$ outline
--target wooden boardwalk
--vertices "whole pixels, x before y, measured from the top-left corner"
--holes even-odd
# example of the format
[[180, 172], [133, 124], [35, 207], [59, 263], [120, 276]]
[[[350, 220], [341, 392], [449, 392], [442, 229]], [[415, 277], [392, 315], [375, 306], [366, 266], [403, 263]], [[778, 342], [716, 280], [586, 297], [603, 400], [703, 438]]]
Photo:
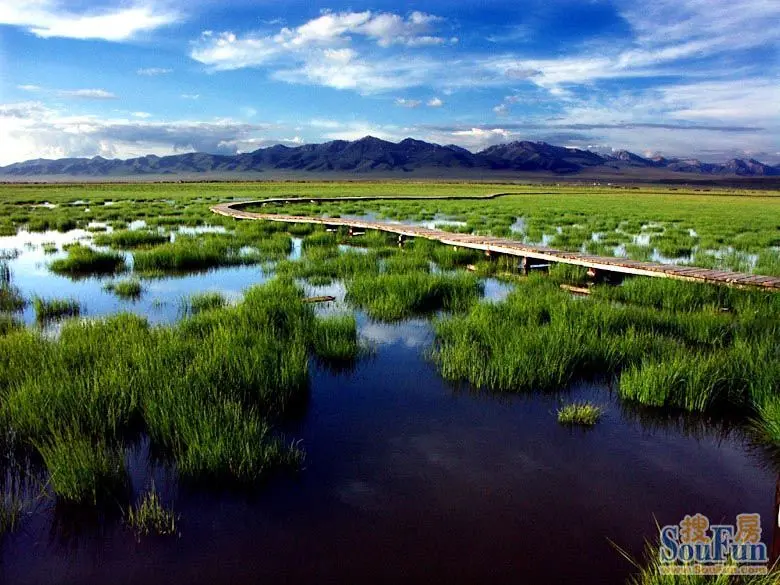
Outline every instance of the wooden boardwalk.
[[400, 242], [405, 238], [424, 238], [438, 241], [446, 245], [481, 250], [490, 256], [504, 255], [518, 257], [525, 268], [544, 263], [562, 263], [585, 267], [595, 276], [606, 275], [610, 273], [658, 277], [744, 287], [756, 287], [780, 292], [780, 278], [742, 273], [668, 264], [635, 261], [623, 258], [594, 256], [582, 253], [562, 251], [543, 246], [528, 245], [511, 239], [455, 233], [440, 230], [402, 224], [358, 219], [330, 218], [257, 213], [244, 211], [243, 208], [315, 201], [321, 202], [393, 200], [433, 200], [438, 199], [479, 200], [495, 198], [513, 194], [507, 193], [484, 196], [468, 197], [374, 197], [318, 198], [314, 200], [303, 198], [278, 198], [254, 201], [223, 203], [210, 208], [213, 213], [238, 219], [263, 220], [293, 223], [310, 223], [328, 226], [343, 226], [355, 230], [377, 230], [397, 234]]

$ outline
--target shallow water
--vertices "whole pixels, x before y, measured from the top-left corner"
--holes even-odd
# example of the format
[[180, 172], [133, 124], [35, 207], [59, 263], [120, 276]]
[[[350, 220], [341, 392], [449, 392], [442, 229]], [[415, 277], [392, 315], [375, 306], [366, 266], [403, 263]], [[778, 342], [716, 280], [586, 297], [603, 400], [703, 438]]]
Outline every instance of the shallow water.
[[[294, 477], [275, 477], [249, 494], [202, 492], [177, 485], [174, 472], [149, 463], [144, 443], [129, 456], [135, 494], [153, 483], [181, 517], [181, 538], [150, 538], [140, 541], [118, 521], [42, 504], [20, 532], [3, 540], [0, 582], [21, 584], [228, 583], [235, 585], [264, 582], [311, 583], [621, 583], [632, 569], [611, 544], [610, 540], [639, 557], [644, 541], [655, 536], [656, 524], [678, 523], [684, 515], [699, 512], [729, 524], [739, 512], [759, 512], [764, 520], [765, 543], [770, 544], [777, 474], [743, 443], [738, 432], [620, 405], [605, 383], [579, 383], [560, 396], [495, 396], [443, 381], [425, 355], [434, 337], [429, 320], [414, 319], [393, 325], [375, 322], [358, 313], [359, 334], [370, 350], [352, 372], [334, 373], [313, 365], [310, 398], [300, 417], [281, 429], [290, 439], [300, 439], [307, 453], [306, 468]], [[152, 281], [139, 303], [121, 301], [103, 291], [101, 280], [74, 281], [49, 274], [44, 265], [51, 257], [20, 244], [21, 256], [11, 262], [14, 282], [27, 294], [74, 296], [84, 301], [89, 317], [128, 309], [158, 322], [177, 319], [179, 298], [196, 292], [215, 289], [237, 298], [243, 289], [267, 278], [259, 267], [225, 268], [206, 273]], [[604, 419], [590, 432], [560, 427], [554, 414], [561, 400], [589, 399], [607, 407]], [[323, 287], [306, 287], [308, 295], [335, 295], [337, 302], [317, 305], [320, 312], [347, 311], [343, 282]], [[500, 301], [510, 288], [489, 278], [485, 283], [487, 298]], [[41, 234], [41, 241], [53, 241], [52, 235]]]

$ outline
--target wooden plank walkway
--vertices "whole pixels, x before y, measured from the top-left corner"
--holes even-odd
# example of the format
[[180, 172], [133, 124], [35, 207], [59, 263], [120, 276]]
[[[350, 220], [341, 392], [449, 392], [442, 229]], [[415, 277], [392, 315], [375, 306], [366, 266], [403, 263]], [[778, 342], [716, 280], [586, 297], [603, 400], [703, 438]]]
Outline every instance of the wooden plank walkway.
[[431, 197], [357, 197], [339, 198], [335, 197], [311, 199], [301, 198], [277, 198], [255, 201], [223, 203], [210, 208], [213, 213], [238, 219], [263, 220], [291, 223], [309, 223], [330, 226], [342, 226], [359, 230], [378, 230], [411, 238], [419, 237], [438, 241], [446, 245], [482, 250], [489, 255], [508, 255], [540, 262], [562, 263], [585, 267], [597, 273], [613, 273], [667, 278], [743, 287], [755, 287], [773, 291], [780, 291], [780, 277], [774, 277], [677, 265], [635, 261], [623, 258], [594, 256], [582, 253], [562, 251], [543, 246], [527, 245], [511, 239], [455, 233], [440, 230], [402, 224], [356, 219], [315, 217], [256, 213], [246, 211], [242, 208], [275, 205], [283, 205], [287, 203], [394, 200], [434, 200], [438, 199], [481, 200], [513, 195], [511, 192], [484, 196], [467, 197], [459, 196]]

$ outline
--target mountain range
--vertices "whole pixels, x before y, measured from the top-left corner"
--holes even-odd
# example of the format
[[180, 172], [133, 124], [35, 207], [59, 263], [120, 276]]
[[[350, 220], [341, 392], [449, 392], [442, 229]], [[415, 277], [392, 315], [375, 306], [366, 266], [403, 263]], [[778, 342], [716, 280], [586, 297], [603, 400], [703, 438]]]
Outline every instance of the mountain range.
[[627, 151], [619, 151], [608, 155], [540, 142], [525, 141], [496, 145], [475, 153], [454, 145], [443, 146], [409, 138], [397, 143], [368, 136], [356, 141], [335, 141], [291, 147], [278, 145], [243, 154], [227, 155], [192, 153], [160, 157], [151, 155], [126, 160], [105, 158], [98, 156], [91, 158], [35, 159], [0, 167], [0, 179], [53, 176], [59, 175], [77, 177], [113, 177], [147, 175], [229, 174], [266, 172], [355, 173], [428, 173], [471, 172], [511, 174], [521, 172], [545, 172], [558, 175], [595, 174], [627, 174], [647, 171], [730, 177], [757, 177], [780, 176], [780, 165], [771, 166], [752, 159], [733, 159], [721, 164], [705, 163], [698, 160], [659, 157], [645, 158]]

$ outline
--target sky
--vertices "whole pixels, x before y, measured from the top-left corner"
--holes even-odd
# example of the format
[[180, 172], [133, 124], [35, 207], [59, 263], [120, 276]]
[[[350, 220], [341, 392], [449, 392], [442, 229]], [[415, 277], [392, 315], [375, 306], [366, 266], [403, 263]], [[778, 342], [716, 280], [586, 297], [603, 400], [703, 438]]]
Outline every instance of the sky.
[[604, 152], [625, 149], [644, 155], [695, 157], [709, 162], [751, 157], [774, 164], [780, 163], [780, 0], [509, 0], [389, 2], [298, 0], [0, 0], [0, 165], [35, 158], [88, 157], [125, 158], [196, 151], [233, 154], [279, 143], [291, 145], [373, 136], [395, 141], [408, 137], [477, 150], [515, 140], [534, 140]]

